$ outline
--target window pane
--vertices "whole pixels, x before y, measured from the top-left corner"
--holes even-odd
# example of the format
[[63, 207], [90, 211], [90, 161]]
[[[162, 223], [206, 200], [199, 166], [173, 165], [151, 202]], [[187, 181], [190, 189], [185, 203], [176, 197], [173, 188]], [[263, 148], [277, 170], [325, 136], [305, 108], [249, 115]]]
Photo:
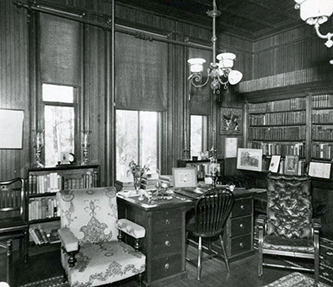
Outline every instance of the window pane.
[[74, 120], [74, 107], [50, 106], [46, 105], [44, 110], [45, 130], [45, 166], [55, 166], [60, 159], [61, 152], [70, 152], [74, 153], [74, 137], [75, 133]]
[[201, 157], [200, 154], [203, 150], [205, 148], [203, 145], [205, 138], [204, 130], [205, 132], [204, 123], [204, 116], [191, 115], [190, 120], [190, 136], [191, 140], [190, 144], [191, 152], [191, 156], [196, 156]]
[[132, 175], [129, 171], [129, 167], [128, 164], [133, 160], [142, 166], [146, 164], [149, 165], [150, 172], [156, 172], [158, 159], [158, 112], [149, 112], [118, 110], [116, 112], [116, 164], [117, 174], [116, 176], [117, 180], [126, 181], [133, 181]]
[[158, 138], [157, 129], [157, 120], [158, 116], [156, 112], [140, 112], [141, 128], [141, 161], [142, 165], [148, 165], [151, 173], [155, 173], [157, 168], [157, 147], [158, 143], [157, 142]]
[[69, 86], [61, 86], [57, 85], [43, 84], [42, 87], [43, 101], [54, 102], [73, 103], [74, 101], [74, 88]]
[[138, 112], [132, 111], [116, 110], [116, 157], [117, 179], [123, 181], [132, 181], [132, 176], [129, 170], [129, 164], [132, 159], [138, 164]]

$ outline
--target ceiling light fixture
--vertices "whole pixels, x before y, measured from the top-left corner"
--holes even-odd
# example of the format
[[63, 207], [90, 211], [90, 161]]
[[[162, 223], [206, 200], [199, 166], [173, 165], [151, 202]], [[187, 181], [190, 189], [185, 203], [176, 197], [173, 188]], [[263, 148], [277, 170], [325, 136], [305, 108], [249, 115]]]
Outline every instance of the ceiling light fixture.
[[333, 41], [331, 38], [333, 37], [333, 33], [328, 33], [324, 35], [319, 31], [320, 25], [326, 22], [333, 12], [333, 0], [295, 0], [296, 4], [294, 9], [300, 9], [300, 16], [303, 21], [310, 25], [314, 25], [314, 27], [318, 36], [323, 39], [327, 39], [325, 45], [330, 49], [333, 45]]
[[[214, 93], [220, 94], [218, 93], [222, 84], [226, 90], [228, 83], [234, 85], [240, 82], [243, 76], [241, 72], [236, 70], [232, 70], [233, 65], [236, 58], [235, 54], [231, 53], [221, 53], [216, 56], [216, 43], [217, 39], [216, 34], [216, 17], [220, 16], [221, 12], [217, 8], [216, 4], [216, 0], [213, 0], [213, 10], [207, 12], [207, 15], [213, 19], [212, 23], [213, 33], [212, 39], [213, 49], [213, 62], [210, 63], [210, 66], [207, 70], [207, 80], [202, 84], [201, 84], [203, 76], [202, 73], [204, 69], [203, 64], [207, 61], [202, 58], [193, 58], [188, 60], [189, 65], [191, 74], [188, 79], [193, 86], [199, 88], [204, 86], [211, 80], [210, 86]], [[216, 58], [220, 62], [216, 63]]]

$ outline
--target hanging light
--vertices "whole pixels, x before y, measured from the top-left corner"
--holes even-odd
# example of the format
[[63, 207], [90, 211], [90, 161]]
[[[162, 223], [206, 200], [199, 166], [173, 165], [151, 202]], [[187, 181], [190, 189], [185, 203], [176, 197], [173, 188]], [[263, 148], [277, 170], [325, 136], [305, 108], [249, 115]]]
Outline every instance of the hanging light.
[[[193, 58], [188, 60], [189, 65], [191, 74], [189, 77], [191, 84], [196, 87], [199, 88], [204, 86], [211, 80], [210, 86], [214, 93], [219, 93], [222, 84], [226, 90], [228, 83], [234, 85], [240, 82], [243, 76], [241, 72], [236, 70], [232, 70], [233, 65], [236, 58], [235, 54], [231, 53], [223, 53], [216, 55], [216, 43], [217, 39], [216, 34], [216, 17], [220, 16], [221, 12], [217, 8], [216, 4], [216, 0], [213, 0], [213, 10], [207, 12], [207, 15], [213, 19], [213, 34], [212, 38], [213, 48], [213, 62], [211, 62], [209, 67], [207, 70], [207, 79], [203, 84], [202, 82], [204, 66], [203, 66], [206, 60], [201, 58]], [[216, 63], [216, 58], [220, 62]]]
[[331, 38], [333, 37], [333, 33], [328, 33], [324, 35], [319, 31], [320, 25], [326, 22], [333, 12], [333, 0], [295, 0], [296, 3], [295, 8], [300, 10], [300, 16], [303, 21], [310, 25], [314, 25], [315, 30], [318, 36], [323, 39], [327, 39], [325, 45], [329, 48], [333, 47], [333, 42]]

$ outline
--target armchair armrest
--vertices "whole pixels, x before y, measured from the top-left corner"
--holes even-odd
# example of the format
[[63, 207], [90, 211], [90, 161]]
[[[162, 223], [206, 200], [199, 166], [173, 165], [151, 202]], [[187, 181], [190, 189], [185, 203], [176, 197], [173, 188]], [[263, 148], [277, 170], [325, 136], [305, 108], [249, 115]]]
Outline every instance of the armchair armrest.
[[319, 230], [321, 227], [321, 220], [319, 219], [314, 219], [316, 218], [312, 219], [312, 225], [315, 230]]
[[76, 237], [70, 230], [68, 227], [63, 227], [58, 230], [59, 237], [62, 244], [67, 253], [72, 252], [78, 251], [79, 247], [79, 241]]
[[266, 223], [266, 215], [262, 214], [261, 214], [257, 217], [256, 222], [256, 223], [259, 229], [263, 229]]
[[127, 219], [119, 219], [117, 223], [117, 228], [121, 231], [137, 239], [145, 237], [145, 228]]

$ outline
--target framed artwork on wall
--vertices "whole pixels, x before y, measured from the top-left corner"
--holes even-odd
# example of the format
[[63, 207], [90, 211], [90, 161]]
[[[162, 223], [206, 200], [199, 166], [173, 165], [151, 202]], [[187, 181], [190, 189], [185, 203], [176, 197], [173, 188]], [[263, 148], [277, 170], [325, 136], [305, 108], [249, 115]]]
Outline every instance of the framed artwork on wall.
[[24, 111], [22, 110], [0, 109], [0, 149], [23, 149], [23, 129]]
[[242, 123], [243, 119], [242, 117], [243, 113], [242, 109], [236, 108], [232, 108], [222, 107], [220, 111], [221, 113], [220, 134], [229, 135], [237, 135], [242, 134]]
[[258, 171], [262, 171], [262, 149], [239, 148], [238, 148], [237, 159], [237, 169], [245, 170]]

